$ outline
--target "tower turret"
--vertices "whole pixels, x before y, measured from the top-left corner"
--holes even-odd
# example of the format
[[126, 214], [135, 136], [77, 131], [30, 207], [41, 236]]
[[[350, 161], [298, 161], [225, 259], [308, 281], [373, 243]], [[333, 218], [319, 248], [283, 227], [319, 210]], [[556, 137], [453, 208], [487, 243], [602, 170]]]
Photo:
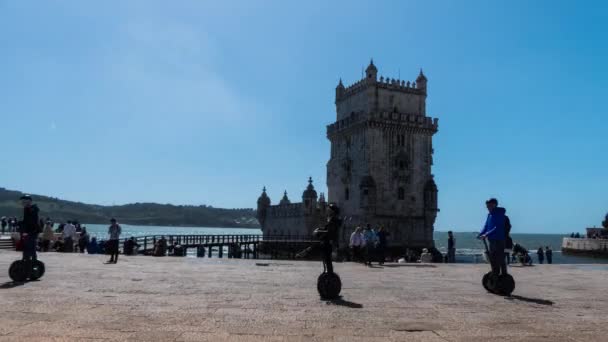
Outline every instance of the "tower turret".
[[377, 81], [377, 73], [378, 71], [376, 67], [373, 62], [373, 58], [371, 61], [370, 59], [370, 63], [366, 70], [366, 79], [371, 82], [374, 83]]
[[313, 185], [312, 177], [309, 177], [308, 183], [309, 183], [306, 189], [303, 193], [302, 198], [304, 204], [305, 210], [305, 212], [309, 214], [312, 213], [313, 209], [316, 208], [317, 200], [318, 197]]
[[266, 220], [268, 208], [270, 207], [271, 203], [271, 201], [266, 192], [266, 187], [263, 187], [263, 191], [257, 201], [257, 218], [259, 222], [263, 229]]
[[420, 69], [420, 72], [416, 80], [416, 88], [419, 89], [421, 89], [426, 95], [427, 87], [427, 79], [425, 75], [424, 74], [422, 69]]
[[289, 200], [287, 195], [287, 191], [285, 189], [284, 194], [284, 195], [280, 202], [280, 205], [286, 205], [291, 204], [290, 200]]
[[336, 103], [342, 97], [345, 91], [345, 87], [344, 86], [341, 78], [340, 77], [339, 83], [336, 88], [335, 101]]

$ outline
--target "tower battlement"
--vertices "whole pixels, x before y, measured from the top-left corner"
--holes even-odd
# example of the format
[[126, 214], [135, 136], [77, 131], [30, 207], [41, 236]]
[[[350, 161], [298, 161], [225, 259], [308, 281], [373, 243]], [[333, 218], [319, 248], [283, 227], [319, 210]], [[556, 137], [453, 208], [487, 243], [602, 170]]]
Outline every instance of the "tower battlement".
[[374, 86], [384, 89], [397, 91], [408, 94], [421, 95], [426, 95], [426, 89], [422, 88], [414, 81], [408, 81], [381, 76], [378, 80], [373, 80], [373, 82], [368, 79], [364, 78], [344, 88], [345, 89], [336, 96], [336, 101], [340, 101], [352, 95], [356, 94]]
[[362, 124], [371, 126], [383, 125], [388, 126], [392, 124], [398, 128], [408, 132], [423, 131], [433, 134], [438, 131], [438, 118], [425, 117], [415, 114], [400, 113], [383, 111], [384, 112], [376, 112], [365, 115], [364, 113], [355, 113], [348, 117], [326, 126], [328, 136], [354, 128]]
[[356, 112], [390, 112], [414, 114], [426, 116], [427, 79], [421, 69], [416, 81], [409, 81], [381, 76], [378, 78], [377, 73], [377, 69], [372, 60], [366, 71], [366, 76], [362, 79], [347, 87], [344, 86], [341, 79], [336, 89], [335, 100], [338, 121], [342, 120]]

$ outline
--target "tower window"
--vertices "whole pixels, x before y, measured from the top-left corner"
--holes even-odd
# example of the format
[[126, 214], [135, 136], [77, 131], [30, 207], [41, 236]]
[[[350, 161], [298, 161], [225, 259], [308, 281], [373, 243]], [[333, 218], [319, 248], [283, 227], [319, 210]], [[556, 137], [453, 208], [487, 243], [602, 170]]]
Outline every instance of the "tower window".
[[402, 160], [400, 160], [399, 163], [399, 168], [400, 170], [404, 170], [405, 168], [405, 162]]
[[369, 192], [368, 189], [364, 189], [363, 191], [363, 195], [366, 196], [370, 193]]
[[345, 188], [345, 192], [344, 194], [345, 200], [349, 200], [350, 195], [349, 188]]
[[398, 200], [404, 200], [405, 196], [405, 193], [404, 188], [400, 187], [399, 189], [398, 187]]

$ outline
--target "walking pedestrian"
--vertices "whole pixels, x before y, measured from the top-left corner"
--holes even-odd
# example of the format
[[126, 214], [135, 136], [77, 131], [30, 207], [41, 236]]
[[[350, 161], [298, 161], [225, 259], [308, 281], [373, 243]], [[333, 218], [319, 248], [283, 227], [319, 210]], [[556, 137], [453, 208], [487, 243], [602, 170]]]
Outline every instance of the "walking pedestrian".
[[377, 237], [375, 232], [372, 228], [370, 224], [367, 224], [365, 228], [363, 233], [365, 249], [365, 259], [366, 257], [365, 263], [367, 266], [371, 266], [375, 251], [377, 241]]
[[361, 228], [359, 225], [351, 235], [349, 245], [350, 248], [353, 261], [358, 262], [362, 261], [361, 258], [361, 252], [363, 244], [363, 237], [361, 232]]
[[543, 264], [544, 260], [544, 251], [542, 246], [538, 248], [537, 253], [538, 258], [539, 262], [539, 264]]
[[111, 256], [108, 263], [112, 263], [116, 264], [118, 259], [119, 249], [119, 239], [121, 232], [121, 228], [114, 217], [111, 220], [111, 224], [108, 229], [109, 240], [107, 243], [109, 247]]
[[454, 236], [452, 231], [448, 231], [448, 263], [454, 263], [455, 261], [455, 256], [456, 244]]
[[384, 226], [380, 226], [380, 227], [377, 234], [378, 241], [378, 245], [377, 249], [379, 265], [383, 265], [385, 261], [385, 255], [387, 244], [387, 238], [390, 234], [385, 230]]

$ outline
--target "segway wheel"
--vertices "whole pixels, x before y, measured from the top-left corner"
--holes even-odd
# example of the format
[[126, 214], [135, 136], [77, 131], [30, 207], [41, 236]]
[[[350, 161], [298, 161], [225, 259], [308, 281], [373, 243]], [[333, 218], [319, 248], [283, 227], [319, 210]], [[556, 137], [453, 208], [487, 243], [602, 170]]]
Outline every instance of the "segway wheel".
[[45, 266], [43, 262], [38, 260], [34, 260], [36, 261], [33, 261], [32, 272], [31, 270], [30, 280], [36, 280], [40, 278], [44, 275], [45, 271]]
[[515, 282], [513, 277], [509, 274], [505, 274], [500, 276], [499, 275], [497, 292], [502, 295], [506, 296], [510, 296], [513, 291], [514, 291], [515, 287]]
[[318, 291], [321, 299], [326, 300], [338, 299], [341, 289], [341, 280], [339, 276], [335, 273], [330, 273], [324, 272], [319, 276], [317, 286]]
[[18, 260], [13, 262], [9, 268], [9, 277], [15, 282], [23, 282], [27, 279], [27, 275], [25, 271], [24, 263], [22, 260]]
[[484, 288], [485, 289], [489, 292], [492, 293], [496, 293], [496, 287], [497, 289], [496, 283], [493, 277], [492, 276], [492, 272], [485, 273], [482, 279], [482, 284]]

